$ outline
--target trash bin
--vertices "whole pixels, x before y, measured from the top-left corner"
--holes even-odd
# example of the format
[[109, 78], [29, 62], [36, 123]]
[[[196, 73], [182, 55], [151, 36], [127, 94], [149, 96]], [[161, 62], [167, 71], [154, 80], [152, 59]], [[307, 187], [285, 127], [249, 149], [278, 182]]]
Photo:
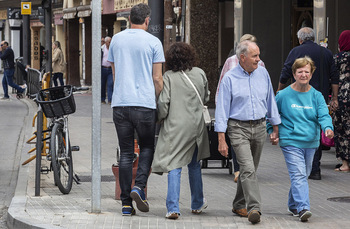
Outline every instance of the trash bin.
[[[14, 83], [18, 85], [22, 85], [26, 82], [27, 78], [27, 73], [26, 73], [24, 64], [22, 63], [23, 61], [23, 57], [17, 57], [15, 61], [15, 70], [13, 80]], [[16, 89], [13, 88], [12, 91], [12, 93], [16, 93]]]
[[[135, 155], [135, 159], [133, 163], [132, 174], [132, 183], [131, 187], [133, 187], [135, 183], [135, 181], [138, 165], [139, 155], [140, 151], [136, 138], [135, 141], [135, 147], [134, 152], [136, 156]], [[116, 200], [120, 200], [120, 196], [121, 192], [119, 181], [119, 165], [117, 164], [113, 164], [112, 166], [112, 170], [115, 177], [116, 182], [115, 189], [115, 198]], [[147, 196], [147, 185], [144, 190], [145, 194], [146, 198]], [[118, 151], [117, 152], [117, 160], [119, 163], [119, 158]]]
[[23, 57], [18, 57], [17, 59], [16, 57], [15, 67], [14, 80], [16, 84], [20, 85], [24, 84], [27, 80], [27, 73], [25, 69], [26, 68], [24, 64], [23, 63]]

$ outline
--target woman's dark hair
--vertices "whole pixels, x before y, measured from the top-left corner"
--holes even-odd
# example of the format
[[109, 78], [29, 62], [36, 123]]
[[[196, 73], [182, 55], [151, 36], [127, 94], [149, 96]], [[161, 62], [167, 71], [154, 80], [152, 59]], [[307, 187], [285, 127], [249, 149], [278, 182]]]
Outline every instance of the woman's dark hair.
[[166, 70], [179, 71], [183, 70], [183, 71], [188, 69], [191, 70], [197, 63], [197, 56], [195, 51], [193, 47], [190, 45], [183, 42], [177, 42], [173, 44], [172, 44], [165, 54], [166, 62]]

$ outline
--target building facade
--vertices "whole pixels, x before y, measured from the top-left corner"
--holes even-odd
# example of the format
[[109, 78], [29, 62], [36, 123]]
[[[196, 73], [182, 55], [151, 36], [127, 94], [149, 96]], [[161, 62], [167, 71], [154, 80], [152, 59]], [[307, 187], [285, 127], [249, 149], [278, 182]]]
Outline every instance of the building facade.
[[[347, 18], [347, 13], [350, 9], [350, 0], [271, 0], [267, 1], [251, 0], [101, 0], [102, 8], [102, 36], [112, 36], [116, 33], [128, 27], [128, 18], [131, 7], [139, 3], [158, 4], [156, 9], [152, 13], [152, 23], [154, 18], [161, 17], [163, 23], [151, 24], [149, 29], [152, 34], [160, 34], [165, 50], [174, 42], [183, 41], [191, 44], [197, 51], [200, 61], [199, 66], [206, 72], [209, 82], [212, 106], [221, 68], [230, 53], [235, 47], [241, 36], [246, 33], [254, 34], [257, 38], [261, 53], [261, 58], [265, 63], [275, 89], [277, 88], [279, 76], [285, 59], [292, 48], [299, 44], [295, 33], [303, 26], [310, 26], [316, 30], [316, 43], [327, 41], [328, 48], [336, 54], [338, 37], [343, 30], [350, 29], [350, 22]], [[53, 0], [52, 41], [56, 40], [60, 41], [67, 63], [67, 83], [74, 85], [91, 85], [91, 69], [93, 65], [91, 61], [91, 47], [98, 44], [92, 44], [91, 17], [91, 0]], [[8, 16], [8, 8], [0, 2], [0, 36], [12, 43], [21, 43], [20, 40], [11, 42], [21, 30], [22, 23], [20, 18], [14, 20]], [[44, 30], [38, 15], [31, 15], [32, 49], [32, 64], [36, 63], [34, 49], [36, 49], [33, 39], [39, 39], [39, 44], [45, 44]], [[32, 1], [34, 13], [42, 1]], [[15, 55], [20, 57], [22, 48], [18, 48]], [[17, 14], [11, 14], [13, 18]]]

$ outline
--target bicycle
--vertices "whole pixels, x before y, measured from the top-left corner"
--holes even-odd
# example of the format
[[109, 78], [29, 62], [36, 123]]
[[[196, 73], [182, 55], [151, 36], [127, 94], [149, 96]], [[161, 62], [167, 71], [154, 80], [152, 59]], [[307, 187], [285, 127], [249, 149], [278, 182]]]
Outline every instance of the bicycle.
[[76, 146], [71, 147], [70, 143], [68, 123], [68, 115], [74, 113], [76, 109], [73, 92], [87, 90], [87, 87], [76, 87], [69, 85], [50, 88], [40, 90], [36, 96], [36, 101], [41, 108], [46, 117], [51, 119], [48, 130], [51, 132], [49, 139], [49, 152], [47, 157], [51, 162], [51, 167], [54, 174], [54, 180], [55, 184], [63, 194], [68, 194], [72, 187], [73, 178], [76, 182], [77, 177], [73, 177], [73, 166], [72, 151], [78, 151], [80, 147]]

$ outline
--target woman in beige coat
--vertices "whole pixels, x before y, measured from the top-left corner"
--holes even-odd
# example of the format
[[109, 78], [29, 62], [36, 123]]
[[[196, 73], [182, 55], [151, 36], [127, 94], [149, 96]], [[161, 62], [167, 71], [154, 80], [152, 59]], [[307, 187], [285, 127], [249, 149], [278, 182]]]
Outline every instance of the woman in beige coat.
[[61, 48], [60, 43], [59, 41], [55, 41], [52, 45], [53, 50], [52, 61], [53, 77], [53, 81], [55, 86], [59, 86], [58, 85], [57, 79], [59, 79], [61, 87], [62, 86], [64, 85], [63, 76], [63, 75], [65, 68], [64, 56], [62, 51]]
[[[201, 100], [205, 103], [209, 100], [208, 82], [205, 74], [203, 70], [195, 66], [196, 62], [195, 52], [192, 46], [185, 43], [179, 42], [172, 45], [166, 53], [166, 67], [168, 71], [163, 75], [164, 87], [158, 99], [158, 118], [161, 122], [161, 128], [152, 166], [152, 172], [161, 173], [168, 172], [168, 190], [166, 203], [167, 209], [166, 219], [177, 219], [180, 214], [179, 203], [181, 171], [183, 166], [188, 166], [188, 170], [191, 193], [191, 205], [192, 213], [197, 214], [201, 213], [207, 206], [206, 200], [203, 197], [203, 190], [201, 170], [199, 160], [206, 158], [210, 156], [208, 134], [203, 116], [203, 108], [195, 90], [189, 81], [190, 79], [198, 91]], [[189, 80], [186, 78], [185, 74], [188, 76]]]

